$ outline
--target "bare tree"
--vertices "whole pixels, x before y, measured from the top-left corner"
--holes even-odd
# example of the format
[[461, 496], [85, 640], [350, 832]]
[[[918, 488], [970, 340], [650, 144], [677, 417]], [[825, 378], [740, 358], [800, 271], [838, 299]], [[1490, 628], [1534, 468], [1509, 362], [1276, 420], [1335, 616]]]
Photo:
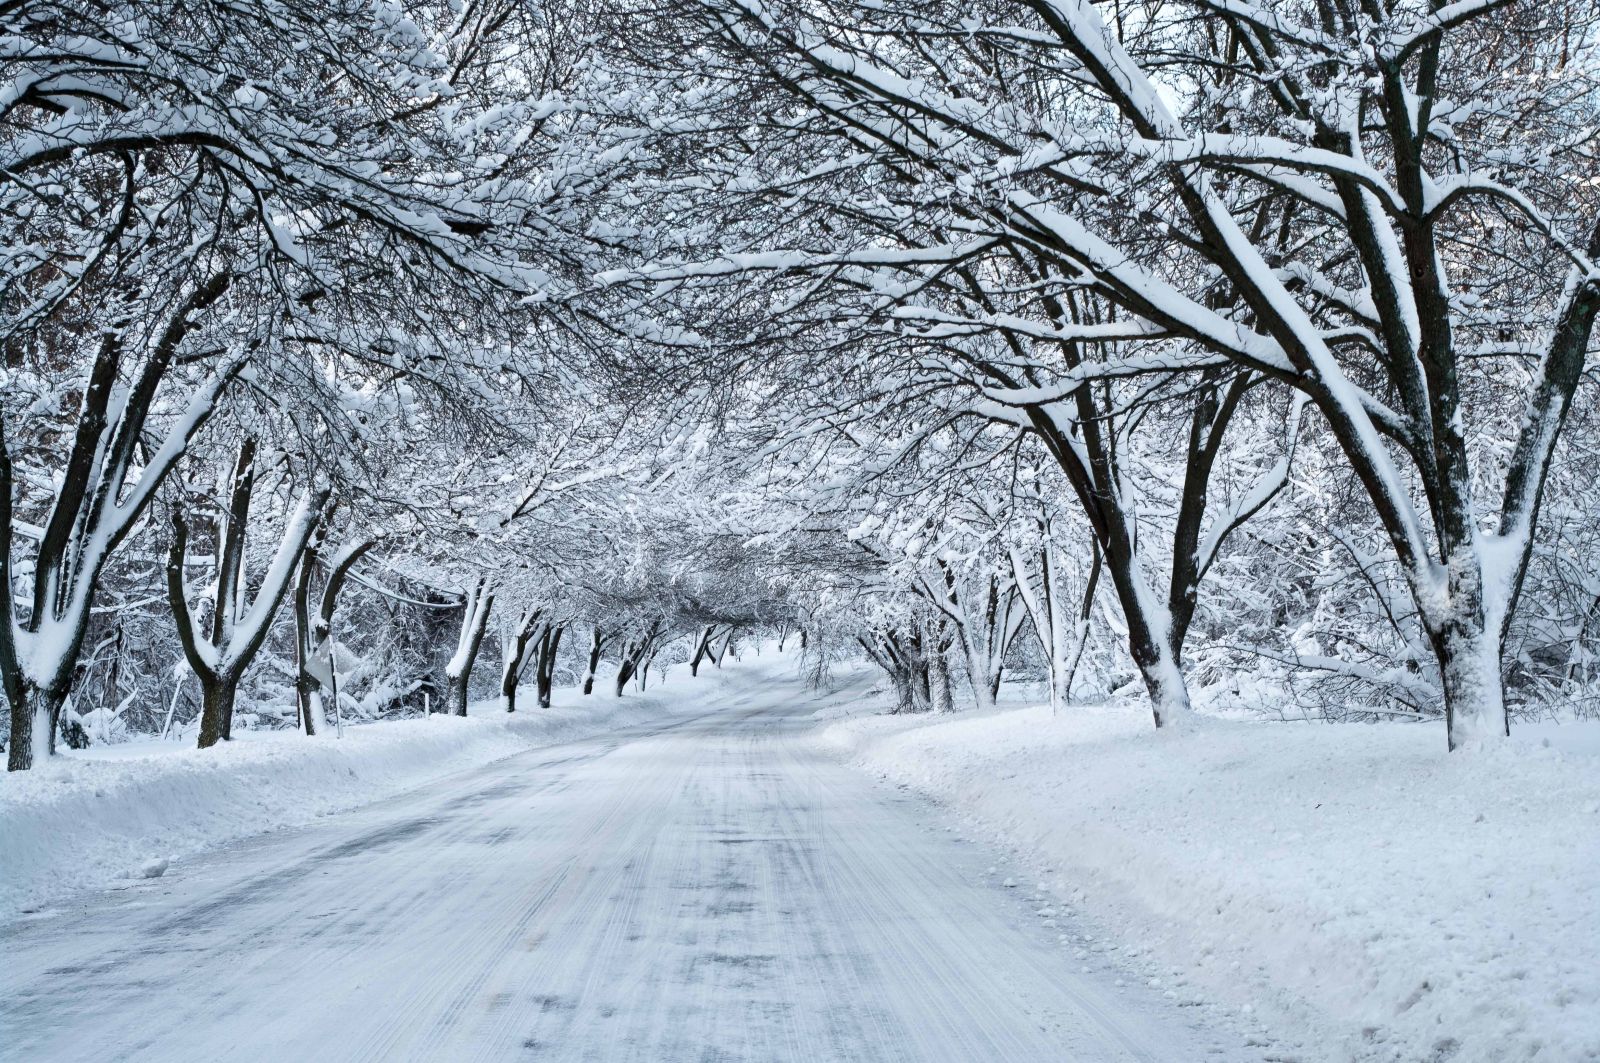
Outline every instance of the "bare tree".
[[230, 738], [235, 702], [240, 679], [262, 647], [274, 617], [290, 585], [296, 565], [319, 519], [329, 491], [305, 491], [287, 522], [269, 568], [263, 573], [253, 596], [247, 595], [246, 548], [251, 503], [255, 488], [255, 440], [248, 439], [241, 445], [231, 478], [231, 491], [220, 534], [216, 537], [217, 559], [210, 621], [203, 632], [190, 605], [191, 594], [185, 572], [189, 534], [188, 524], [179, 511], [172, 513], [173, 535], [167, 568], [168, 597], [185, 655], [202, 688], [202, 710], [198, 742], [200, 749]]

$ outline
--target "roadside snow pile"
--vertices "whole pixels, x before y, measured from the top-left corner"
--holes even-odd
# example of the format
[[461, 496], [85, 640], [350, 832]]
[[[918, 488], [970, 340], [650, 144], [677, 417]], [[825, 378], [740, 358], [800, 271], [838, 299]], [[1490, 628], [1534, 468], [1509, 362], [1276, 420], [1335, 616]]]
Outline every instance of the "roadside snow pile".
[[1268, 1020], [1267, 1027], [1316, 1030], [1300, 1048], [1315, 1059], [1482, 1061], [1600, 1059], [1600, 752], [1589, 724], [1529, 729], [1501, 751], [1446, 755], [1440, 730], [1406, 725], [1313, 725], [1201, 722], [1184, 735], [1154, 735], [1142, 708], [1075, 708], [1055, 718], [1043, 707], [978, 716], [854, 718], [831, 724], [820, 737], [865, 767], [949, 805], [1053, 872], [1042, 876], [1056, 894], [1108, 929], [1179, 997], [1215, 1001]]
[[505, 714], [493, 702], [475, 705], [469, 718], [442, 716], [347, 727], [341, 740], [331, 733], [310, 739], [296, 732], [248, 732], [235, 741], [206, 750], [155, 741], [98, 747], [57, 757], [34, 770], [0, 775], [0, 920], [87, 888], [106, 886], [125, 878], [160, 876], [173, 860], [222, 844], [278, 828], [303, 824], [532, 747], [570, 741], [701, 707], [725, 685], [725, 673], [691, 682], [675, 675], [661, 689], [617, 699], [605, 688], [587, 698], [562, 690], [553, 709], [538, 709], [529, 690], [517, 714]]

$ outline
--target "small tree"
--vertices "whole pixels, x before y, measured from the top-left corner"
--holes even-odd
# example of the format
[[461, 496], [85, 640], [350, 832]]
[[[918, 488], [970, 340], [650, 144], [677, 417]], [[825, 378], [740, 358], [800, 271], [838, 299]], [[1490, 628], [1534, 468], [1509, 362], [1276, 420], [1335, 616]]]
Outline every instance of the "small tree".
[[495, 597], [487, 577], [482, 577], [475, 582], [462, 600], [462, 619], [459, 629], [456, 650], [444, 668], [447, 682], [447, 710], [459, 716], [467, 716], [471, 673], [484, 638]]
[[230, 738], [238, 682], [262, 647], [275, 614], [288, 589], [296, 564], [319, 519], [329, 491], [305, 491], [286, 522], [275, 556], [247, 605], [246, 545], [250, 506], [255, 486], [255, 441], [247, 440], [241, 446], [232, 477], [231, 493], [217, 553], [211, 621], [204, 631], [193, 615], [185, 572], [190, 528], [179, 511], [172, 514], [173, 534], [167, 567], [167, 591], [184, 653], [202, 688], [202, 708], [198, 744], [203, 749]]

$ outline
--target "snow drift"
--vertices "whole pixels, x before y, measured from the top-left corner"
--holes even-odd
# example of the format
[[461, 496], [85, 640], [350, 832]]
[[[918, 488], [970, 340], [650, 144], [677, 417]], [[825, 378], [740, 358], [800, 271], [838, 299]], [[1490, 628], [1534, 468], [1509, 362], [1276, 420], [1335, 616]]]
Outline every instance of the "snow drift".
[[1444, 757], [1436, 729], [1404, 725], [1286, 725], [1198, 721], [1191, 734], [1152, 734], [1143, 706], [1123, 708], [1024, 709], [944, 718], [859, 717], [833, 722], [821, 739], [849, 753], [857, 764], [936, 798], [1053, 873], [1039, 876], [1063, 901], [1106, 925], [1113, 945], [1087, 946], [1133, 956], [1176, 997], [1223, 1003], [1281, 1030], [1312, 1030], [1300, 1051], [1312, 1058], [1475, 1061], [1600, 1059], [1600, 745], [1596, 728], [1576, 725], [1525, 730], [1505, 749]]

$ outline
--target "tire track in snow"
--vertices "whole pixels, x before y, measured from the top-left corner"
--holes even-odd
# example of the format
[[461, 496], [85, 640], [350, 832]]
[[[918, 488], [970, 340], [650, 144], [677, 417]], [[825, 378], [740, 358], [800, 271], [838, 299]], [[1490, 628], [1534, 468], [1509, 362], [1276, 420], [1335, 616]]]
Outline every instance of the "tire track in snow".
[[88, 1059], [713, 1061], [1191, 1060], [1211, 1055], [1184, 1015], [1140, 989], [1113, 990], [1106, 975], [1083, 976], [1012, 895], [983, 880], [984, 853], [930, 826], [928, 806], [871, 784], [803, 740], [811, 699], [791, 681], [758, 676], [698, 717], [513, 757], [308, 829], [284, 832], [5, 933], [8, 963], [0, 964], [0, 1057], [43, 1061]]

